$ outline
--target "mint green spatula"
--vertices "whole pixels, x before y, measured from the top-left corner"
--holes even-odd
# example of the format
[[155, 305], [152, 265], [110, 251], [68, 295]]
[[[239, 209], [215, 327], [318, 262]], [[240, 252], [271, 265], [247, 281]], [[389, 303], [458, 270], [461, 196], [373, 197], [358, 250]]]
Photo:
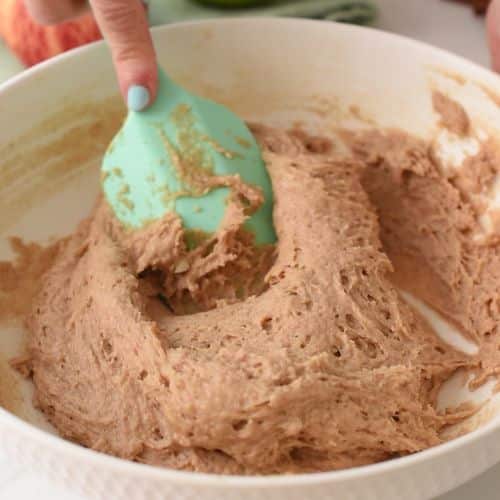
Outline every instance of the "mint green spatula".
[[185, 229], [214, 233], [223, 218], [230, 189], [226, 187], [217, 187], [203, 192], [194, 187], [196, 179], [207, 175], [239, 175], [244, 182], [261, 188], [265, 199], [263, 205], [247, 220], [245, 227], [254, 233], [256, 244], [274, 243], [276, 238], [272, 220], [273, 195], [270, 179], [258, 145], [244, 122], [226, 108], [211, 101], [192, 95], [169, 79], [160, 69], [158, 95], [154, 104], [145, 111], [129, 113], [122, 128], [110, 145], [105, 155], [102, 166], [102, 183], [105, 196], [119, 219], [131, 229], [137, 229], [152, 221], [160, 218], [170, 211], [179, 214]]

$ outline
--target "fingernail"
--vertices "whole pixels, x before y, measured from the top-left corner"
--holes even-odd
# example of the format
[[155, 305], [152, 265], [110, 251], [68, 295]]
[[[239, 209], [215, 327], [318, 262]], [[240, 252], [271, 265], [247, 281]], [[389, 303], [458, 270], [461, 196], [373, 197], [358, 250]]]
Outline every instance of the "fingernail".
[[129, 88], [127, 96], [127, 105], [130, 111], [141, 111], [145, 109], [148, 105], [150, 101], [150, 95], [149, 91], [146, 87], [138, 85], [134, 85]]

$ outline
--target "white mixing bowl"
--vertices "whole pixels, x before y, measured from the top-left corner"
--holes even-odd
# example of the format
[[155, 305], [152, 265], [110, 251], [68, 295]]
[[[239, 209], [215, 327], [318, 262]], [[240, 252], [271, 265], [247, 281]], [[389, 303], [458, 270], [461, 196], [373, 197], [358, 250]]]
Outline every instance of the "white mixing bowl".
[[[190, 23], [153, 30], [161, 64], [178, 80], [193, 89], [223, 101], [245, 117], [253, 120], [289, 123], [297, 119], [328, 132], [337, 126], [365, 126], [371, 123], [401, 128], [428, 138], [436, 132], [437, 118], [432, 109], [430, 94], [434, 87], [454, 94], [481, 128], [500, 134], [500, 113], [495, 95], [489, 89], [500, 88], [500, 80], [491, 73], [457, 57], [422, 44], [373, 30], [322, 22], [268, 19], [250, 19]], [[127, 499], [212, 500], [429, 499], [461, 484], [500, 460], [500, 416], [492, 403], [467, 424], [480, 428], [434, 449], [383, 463], [337, 472], [275, 477], [229, 477], [165, 470], [124, 461], [88, 450], [58, 438], [31, 406], [31, 386], [8, 367], [7, 360], [22, 351], [23, 331], [17, 324], [2, 325], [0, 336], [0, 401], [7, 410], [0, 409], [0, 449], [13, 460], [47, 473], [74, 489], [105, 499]], [[18, 234], [29, 240], [46, 240], [50, 235], [67, 233], [88, 212], [98, 190], [98, 164], [105, 145], [117, 127], [122, 111], [106, 45], [99, 43], [61, 56], [26, 72], [0, 87], [0, 235]], [[10, 256], [7, 243], [1, 242], [0, 257]], [[456, 398], [459, 391], [450, 386], [447, 397]]]

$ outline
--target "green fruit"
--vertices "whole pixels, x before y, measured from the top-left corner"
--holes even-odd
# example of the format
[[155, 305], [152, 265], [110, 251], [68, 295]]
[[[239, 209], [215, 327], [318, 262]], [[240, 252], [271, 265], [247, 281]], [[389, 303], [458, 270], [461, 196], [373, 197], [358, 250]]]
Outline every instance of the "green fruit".
[[210, 6], [228, 8], [235, 8], [252, 7], [261, 5], [265, 4], [269, 4], [273, 2], [273, 0], [196, 0], [200, 3]]

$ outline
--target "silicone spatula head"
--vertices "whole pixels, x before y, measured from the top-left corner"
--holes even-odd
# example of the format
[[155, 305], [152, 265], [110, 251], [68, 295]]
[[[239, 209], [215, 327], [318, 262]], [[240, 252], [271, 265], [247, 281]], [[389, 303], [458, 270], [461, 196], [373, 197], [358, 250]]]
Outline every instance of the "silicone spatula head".
[[243, 182], [261, 188], [264, 198], [263, 205], [245, 222], [245, 228], [253, 233], [257, 244], [275, 243], [276, 239], [272, 218], [273, 198], [271, 182], [257, 142], [244, 122], [227, 108], [209, 100], [191, 94], [172, 81], [164, 72], [160, 69], [158, 97], [151, 107], [141, 112], [129, 112], [123, 126], [110, 145], [104, 157], [102, 165], [102, 185], [106, 198], [119, 220], [129, 228], [136, 229], [164, 216], [168, 212], [175, 212], [181, 219], [185, 229], [212, 233], [216, 232], [224, 216], [230, 191], [229, 187], [215, 187], [204, 192], [194, 189], [190, 180], [201, 172], [216, 176], [239, 175]]

